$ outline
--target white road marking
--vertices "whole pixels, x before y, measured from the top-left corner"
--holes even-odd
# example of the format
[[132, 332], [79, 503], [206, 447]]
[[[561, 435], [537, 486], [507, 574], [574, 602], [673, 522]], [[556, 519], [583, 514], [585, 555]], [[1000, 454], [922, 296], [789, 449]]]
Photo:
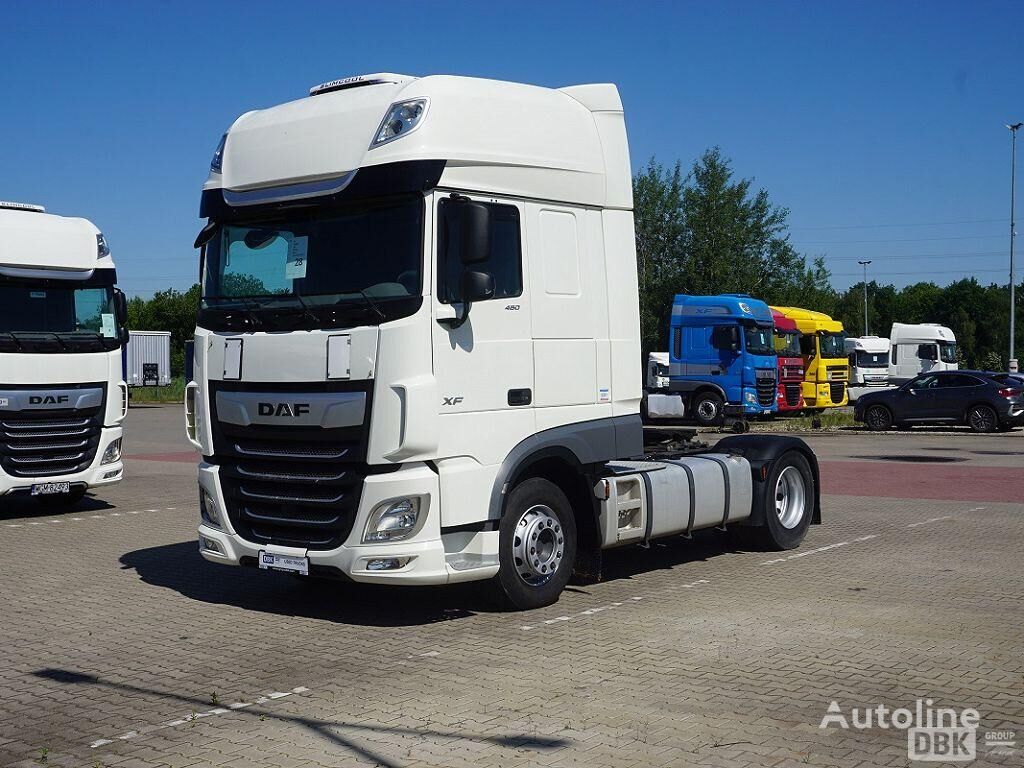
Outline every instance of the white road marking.
[[[288, 691], [275, 691], [256, 698], [251, 702], [237, 702], [224, 707], [218, 707], [205, 711], [193, 711], [183, 718], [177, 719], [154, 725], [150, 725], [130, 731], [115, 737], [116, 740], [130, 740], [164, 728], [173, 728], [205, 718], [221, 715], [296, 694], [307, 693], [310, 689], [304, 686], [298, 686]], [[102, 738], [89, 743], [90, 748], [94, 749], [114, 743], [114, 739]]]

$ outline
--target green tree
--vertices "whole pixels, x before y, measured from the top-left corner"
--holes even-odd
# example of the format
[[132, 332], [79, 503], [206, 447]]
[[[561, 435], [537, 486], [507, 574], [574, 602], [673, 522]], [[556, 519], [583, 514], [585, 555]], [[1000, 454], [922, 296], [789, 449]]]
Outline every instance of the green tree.
[[128, 327], [133, 330], [171, 331], [171, 369], [174, 376], [182, 375], [184, 371], [184, 343], [193, 338], [196, 324], [196, 317], [199, 306], [200, 288], [197, 283], [184, 293], [173, 288], [157, 292], [150, 300], [134, 297], [128, 302]]

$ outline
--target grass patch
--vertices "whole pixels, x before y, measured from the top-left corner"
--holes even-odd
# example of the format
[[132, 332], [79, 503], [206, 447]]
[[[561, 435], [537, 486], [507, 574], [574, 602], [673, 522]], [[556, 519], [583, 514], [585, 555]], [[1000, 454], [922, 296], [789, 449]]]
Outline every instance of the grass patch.
[[164, 403], [183, 403], [186, 383], [183, 377], [175, 377], [168, 386], [156, 387], [131, 387], [131, 404]]
[[[813, 416], [797, 416], [791, 417], [777, 416], [769, 422], [751, 422], [751, 431], [779, 432], [800, 431], [820, 431], [812, 426]], [[857, 426], [852, 410], [845, 409], [827, 409], [817, 417], [821, 423], [820, 430], [825, 431]]]

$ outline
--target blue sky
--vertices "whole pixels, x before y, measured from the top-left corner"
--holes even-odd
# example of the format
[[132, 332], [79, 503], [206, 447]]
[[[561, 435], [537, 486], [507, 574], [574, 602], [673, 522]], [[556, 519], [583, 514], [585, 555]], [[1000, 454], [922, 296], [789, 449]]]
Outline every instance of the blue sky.
[[1009, 133], [1003, 124], [1024, 119], [1024, 2], [680, 2], [406, 3], [302, 2], [63, 2], [4, 0], [0, 58], [0, 198], [40, 202], [53, 212], [90, 217], [106, 234], [119, 265], [120, 282], [131, 296], [194, 283], [197, 258], [190, 245], [199, 228], [198, 201], [210, 156], [222, 132], [240, 112], [304, 96], [309, 85], [350, 74], [383, 71], [476, 75], [552, 86], [607, 81], [618, 83], [625, 105], [634, 168], [653, 155], [663, 162], [688, 164], [708, 146], [719, 145], [737, 172], [769, 190], [774, 201], [791, 209], [792, 243], [806, 255], [825, 255], [837, 288], [859, 281], [858, 259], [872, 259], [869, 277], [901, 285], [927, 278], [943, 284], [968, 274], [987, 282], [1006, 283], [1009, 216]]

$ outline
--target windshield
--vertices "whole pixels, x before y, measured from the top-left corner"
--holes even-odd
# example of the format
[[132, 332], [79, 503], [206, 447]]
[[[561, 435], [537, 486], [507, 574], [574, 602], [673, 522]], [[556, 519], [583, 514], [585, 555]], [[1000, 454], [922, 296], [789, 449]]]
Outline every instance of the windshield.
[[774, 355], [775, 351], [772, 332], [771, 328], [752, 326], [744, 326], [744, 337], [746, 350], [748, 354], [759, 355]]
[[841, 358], [845, 357], [844, 350], [844, 344], [846, 336], [842, 331], [837, 333], [821, 333], [819, 339], [820, 353], [823, 358]]
[[889, 352], [875, 353], [857, 350], [855, 366], [863, 368], [886, 368], [889, 363]]
[[85, 281], [9, 278], [0, 277], [0, 352], [72, 352], [109, 350], [118, 347], [120, 343], [115, 310], [113, 270], [101, 270]]
[[774, 334], [774, 344], [776, 352], [779, 356], [788, 357], [801, 357], [800, 340], [800, 333], [796, 331], [784, 332], [776, 330]]
[[387, 315], [382, 307], [396, 300], [420, 299], [421, 285], [423, 199], [418, 197], [378, 205], [327, 211], [293, 212], [286, 217], [225, 224], [206, 247], [201, 310], [259, 312], [264, 310], [297, 312], [327, 322], [330, 309], [355, 309], [371, 315]]
[[958, 363], [956, 342], [947, 342], [939, 341], [939, 348], [941, 360], [946, 363]]

